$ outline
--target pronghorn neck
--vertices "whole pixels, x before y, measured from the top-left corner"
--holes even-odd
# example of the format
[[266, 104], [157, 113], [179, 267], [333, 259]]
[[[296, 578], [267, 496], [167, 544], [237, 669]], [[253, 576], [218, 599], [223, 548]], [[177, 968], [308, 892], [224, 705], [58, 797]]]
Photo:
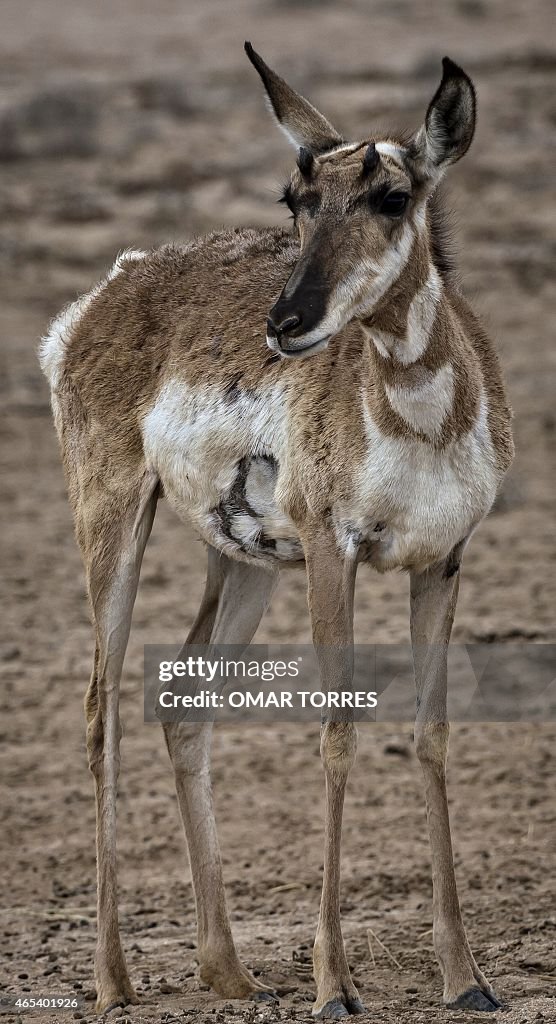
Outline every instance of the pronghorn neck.
[[444, 290], [442, 280], [432, 260], [425, 238], [420, 236], [415, 242], [406, 265], [372, 313], [361, 321], [365, 333], [372, 342], [372, 346], [379, 358], [379, 366], [388, 363], [399, 368], [409, 367], [426, 359], [428, 350], [442, 303]]
[[362, 328], [369, 341], [370, 383], [366, 398], [369, 411], [387, 432], [419, 437], [436, 445], [443, 445], [468, 429], [477, 409], [476, 401], [464, 399], [466, 394], [475, 394], [476, 366], [466, 364], [460, 327], [454, 319], [442, 279], [431, 258], [424, 240], [419, 240], [416, 244], [408, 265], [371, 316], [362, 321]]

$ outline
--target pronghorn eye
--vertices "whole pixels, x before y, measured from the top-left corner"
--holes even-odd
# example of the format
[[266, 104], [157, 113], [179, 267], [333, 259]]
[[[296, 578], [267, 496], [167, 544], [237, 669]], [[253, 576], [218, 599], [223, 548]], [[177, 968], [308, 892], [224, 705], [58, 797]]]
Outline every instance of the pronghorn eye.
[[380, 213], [393, 218], [399, 217], [404, 213], [410, 198], [409, 194], [401, 191], [392, 191], [383, 198], [379, 210]]

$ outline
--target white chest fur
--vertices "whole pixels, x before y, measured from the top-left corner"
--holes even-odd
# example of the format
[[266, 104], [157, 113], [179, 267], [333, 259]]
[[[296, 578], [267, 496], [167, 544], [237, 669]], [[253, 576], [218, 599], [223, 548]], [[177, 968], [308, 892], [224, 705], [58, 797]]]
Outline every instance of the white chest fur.
[[[487, 407], [483, 400], [477, 419], [470, 432], [441, 450], [417, 438], [398, 438], [383, 435], [368, 413], [364, 414], [368, 446], [367, 458], [359, 473], [356, 489], [357, 510], [344, 508], [340, 514], [339, 529], [343, 533], [347, 518], [364, 537], [368, 536], [374, 541], [369, 561], [382, 571], [400, 566], [423, 567], [447, 555], [458, 542], [467, 536], [492, 505], [500, 478], [487, 421]], [[377, 522], [381, 527], [378, 539], [375, 532]]]

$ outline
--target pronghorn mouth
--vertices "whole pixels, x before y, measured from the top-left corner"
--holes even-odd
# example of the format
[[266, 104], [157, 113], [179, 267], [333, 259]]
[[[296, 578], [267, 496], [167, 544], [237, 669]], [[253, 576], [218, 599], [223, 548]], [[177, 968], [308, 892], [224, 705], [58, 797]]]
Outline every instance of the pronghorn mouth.
[[281, 357], [289, 359], [296, 358], [303, 358], [322, 349], [326, 348], [332, 335], [327, 335], [320, 339], [305, 346], [294, 349], [285, 349], [280, 347], [276, 339], [267, 337], [267, 344], [270, 349]]

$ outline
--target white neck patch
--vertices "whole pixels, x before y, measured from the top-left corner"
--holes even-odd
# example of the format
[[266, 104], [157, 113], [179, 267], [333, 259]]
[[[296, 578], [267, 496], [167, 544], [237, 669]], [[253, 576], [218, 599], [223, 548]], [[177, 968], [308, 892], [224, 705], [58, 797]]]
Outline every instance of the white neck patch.
[[442, 283], [436, 267], [431, 265], [428, 277], [424, 284], [416, 293], [409, 307], [405, 337], [398, 337], [390, 333], [375, 329], [371, 329], [371, 335], [377, 349], [385, 358], [393, 357], [404, 366], [410, 365], [422, 357], [428, 346], [442, 292]]
[[432, 438], [439, 433], [445, 420], [453, 405], [454, 395], [454, 377], [452, 363], [446, 363], [423, 384], [413, 387], [385, 385], [385, 393], [394, 411], [412, 428]]

